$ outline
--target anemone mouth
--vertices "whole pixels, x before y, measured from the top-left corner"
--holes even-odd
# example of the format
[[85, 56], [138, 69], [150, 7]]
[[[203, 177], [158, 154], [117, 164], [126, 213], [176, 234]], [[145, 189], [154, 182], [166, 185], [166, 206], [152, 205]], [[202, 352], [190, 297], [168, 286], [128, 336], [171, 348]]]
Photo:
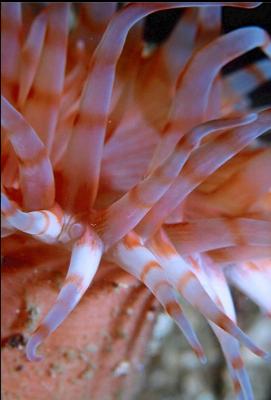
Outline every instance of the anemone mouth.
[[[198, 358], [205, 362], [203, 349], [179, 302], [180, 295], [206, 318], [218, 339], [227, 362], [238, 397], [252, 397], [251, 390], [243, 365], [238, 342], [242, 343], [258, 356], [266, 359], [267, 355], [237, 326], [234, 305], [228, 284], [229, 280], [270, 315], [270, 266], [271, 230], [270, 219], [271, 155], [269, 147], [252, 145], [271, 125], [271, 110], [264, 107], [256, 112], [248, 93], [270, 76], [270, 38], [264, 29], [254, 26], [244, 27], [221, 35], [221, 6], [252, 8], [259, 3], [130, 3], [116, 10], [115, 3], [89, 3], [75, 7], [70, 4], [49, 4], [39, 8], [3, 3], [3, 94], [1, 98], [3, 138], [3, 174], [2, 213], [4, 218], [3, 233], [11, 244], [14, 231], [44, 243], [39, 249], [44, 260], [58, 254], [54, 247], [50, 254], [48, 245], [64, 243], [71, 252], [69, 260], [63, 256], [56, 264], [69, 263], [67, 275], [55, 302], [30, 338], [26, 349], [29, 360], [40, 360], [36, 352], [39, 345], [64, 322], [85, 295], [95, 276], [102, 258], [111, 260], [145, 285], [180, 328]], [[184, 10], [168, 38], [146, 52], [142, 40], [142, 19], [154, 13], [189, 6], [197, 8]], [[221, 72], [230, 62], [259, 47], [266, 56], [264, 62], [255, 63], [254, 68], [223, 76]], [[29, 256], [35, 266], [40, 258], [34, 253]], [[249, 89], [243, 89], [248, 80]]]

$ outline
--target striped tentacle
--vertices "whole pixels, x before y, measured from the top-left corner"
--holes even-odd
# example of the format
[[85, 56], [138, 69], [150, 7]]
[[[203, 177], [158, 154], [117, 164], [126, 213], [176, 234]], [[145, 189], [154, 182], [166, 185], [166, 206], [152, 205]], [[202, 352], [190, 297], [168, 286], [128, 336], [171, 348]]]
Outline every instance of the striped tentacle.
[[249, 261], [253, 261], [266, 259], [271, 257], [271, 247], [257, 246], [232, 246], [222, 249], [212, 250], [205, 253], [216, 263], [220, 264], [224, 266], [234, 263]]
[[21, 45], [22, 19], [21, 10], [21, 4], [17, 2], [2, 2], [1, 5], [1, 83], [3, 92], [9, 101], [15, 104], [17, 100], [19, 82], [18, 82]]
[[191, 254], [197, 252], [204, 252], [210, 250], [238, 245], [249, 246], [271, 246], [271, 222], [267, 221], [257, 220], [245, 218], [209, 218], [207, 219], [201, 219], [193, 221], [170, 225], [165, 225], [165, 229], [170, 239], [180, 254]]
[[75, 307], [89, 286], [94, 276], [99, 265], [102, 254], [103, 248], [101, 241], [94, 232], [87, 228], [85, 232], [81, 237], [74, 245], [67, 277], [55, 303], [51, 309], [37, 329], [32, 335], [27, 343], [26, 352], [28, 359], [32, 361], [37, 361], [43, 358], [40, 356], [36, 355], [36, 348], [61, 324]]
[[[170, 241], [164, 232], [161, 229], [153, 238], [148, 241], [147, 245], [165, 270], [168, 280], [185, 299], [205, 316], [209, 320], [213, 322], [219, 327], [240, 341], [254, 353], [259, 356], [264, 358], [268, 356], [264, 351], [258, 348], [245, 334], [212, 300], [206, 291], [202, 286], [189, 264], [179, 255]], [[191, 257], [189, 257], [189, 262], [195, 265], [195, 260]], [[196, 264], [194, 268], [199, 268]]]
[[92, 54], [101, 39], [104, 32], [108, 24], [116, 11], [117, 6], [116, 2], [88, 2], [84, 3], [80, 3], [77, 5], [78, 13], [77, 17], [78, 21], [77, 23], [76, 30], [72, 34], [72, 40], [82, 39], [86, 44], [88, 54]]
[[138, 235], [132, 231], [128, 234], [110, 250], [111, 257], [131, 274], [144, 283], [151, 291], [166, 311], [173, 319], [181, 330], [197, 356], [203, 364], [206, 361], [204, 353], [195, 333], [189, 322], [186, 318], [180, 305], [175, 295], [173, 287], [167, 281], [164, 271], [153, 255], [144, 245]]
[[69, 3], [51, 3], [45, 11], [47, 21], [47, 29], [41, 54], [39, 58], [38, 67], [28, 96], [22, 111], [26, 118], [37, 133], [45, 145], [50, 154], [54, 139], [56, 126], [59, 113], [60, 98], [63, 90], [66, 62], [68, 35], [69, 23], [68, 19], [69, 7]]
[[176, 84], [177, 79], [180, 72], [185, 66], [194, 51], [195, 47], [196, 34], [199, 28], [198, 14], [199, 10], [195, 8], [190, 9], [186, 10], [175, 27], [169, 38], [166, 41], [161, 48], [162, 56], [167, 67], [168, 72], [172, 81]]
[[[73, 134], [66, 155], [66, 172], [67, 178], [72, 182], [70, 194], [67, 200], [71, 207], [76, 207], [76, 201], [85, 202], [86, 208], [91, 208], [95, 201], [98, 189], [105, 134], [107, 121], [110, 110], [110, 105], [116, 69], [116, 65], [122, 51], [128, 33], [131, 27], [137, 22], [146, 16], [154, 12], [167, 9], [197, 6], [214, 6], [214, 3], [209, 2], [203, 3], [192, 2], [182, 3], [157, 3], [135, 3], [129, 4], [114, 15], [92, 57], [90, 67], [89, 75], [82, 95], [78, 117], [75, 124]], [[216, 6], [226, 4], [230, 6], [243, 7], [250, 7], [252, 3], [222, 3], [215, 3]], [[78, 152], [82, 157], [77, 157]], [[88, 114], [91, 109], [91, 115]], [[84, 153], [81, 149], [85, 149]]]
[[[191, 265], [195, 274], [211, 298], [225, 313], [229, 317], [236, 323], [236, 316], [230, 291], [222, 269], [204, 255], [196, 257], [198, 262]], [[208, 321], [219, 341], [229, 369], [232, 380], [235, 393], [238, 398], [253, 400], [253, 394], [249, 378], [244, 366], [244, 364], [240, 352], [240, 347], [238, 341], [226, 332], [222, 330], [212, 322]]]
[[46, 210], [27, 212], [21, 211], [16, 203], [8, 199], [5, 193], [1, 193], [1, 213], [8, 224], [13, 228], [25, 233], [30, 234], [43, 241], [50, 243], [55, 242], [61, 232], [63, 224], [63, 213], [58, 205], [56, 205], [50, 209]]
[[200, 8], [199, 10], [198, 27], [196, 41], [196, 49], [202, 48], [211, 42], [219, 36], [221, 32], [222, 10], [221, 6], [218, 5], [217, 7]]
[[54, 140], [50, 157], [54, 166], [61, 160], [64, 155], [71, 137], [73, 126], [79, 109], [80, 101], [80, 97], [87, 74], [87, 64], [86, 60], [87, 56], [85, 43], [79, 40], [76, 44], [76, 64], [67, 75], [65, 78], [64, 86], [60, 102], [58, 119], [56, 129], [57, 134]]
[[2, 145], [3, 153], [2, 159], [1, 182], [2, 186], [6, 188], [6, 189], [11, 188], [18, 189], [19, 185], [19, 169], [17, 157], [15, 152], [9, 141], [8, 140]]
[[46, 31], [47, 27], [47, 19], [45, 13], [40, 13], [34, 20], [32, 24], [24, 45], [21, 52], [19, 86], [18, 105], [21, 109], [23, 107], [28, 95], [34, 80], [38, 67], [44, 44]]
[[254, 113], [245, 117], [214, 120], [198, 126], [192, 129], [189, 134], [181, 139], [172, 155], [166, 160], [164, 164], [158, 167], [137, 185], [127, 193], [119, 200], [111, 205], [105, 212], [101, 213], [101, 221], [98, 220], [97, 230], [108, 247], [111, 246], [128, 232], [136, 226], [159, 199], [164, 195], [178, 175], [191, 153], [199, 144], [202, 138], [211, 133], [215, 132], [236, 126], [247, 125], [257, 117]]
[[223, 112], [231, 112], [235, 109], [243, 110], [246, 109], [251, 109], [252, 105], [249, 99], [248, 95], [263, 84], [271, 79], [271, 61], [265, 58], [257, 61], [254, 63], [246, 66], [241, 69], [227, 75], [223, 79], [223, 92], [224, 96], [222, 108], [223, 108]]
[[[155, 152], [150, 168], [152, 170], [162, 163], [172, 152], [180, 137], [187, 133], [192, 127], [200, 123], [204, 122], [204, 115], [207, 107], [211, 89], [213, 85], [214, 81], [222, 67], [232, 60], [256, 47], [261, 47], [268, 55], [270, 47], [270, 41], [268, 35], [264, 30], [254, 27], [240, 29], [220, 37], [194, 54], [184, 70], [178, 79], [176, 92], [174, 102], [169, 120], [164, 129], [162, 138]], [[195, 86], [197, 89], [197, 94], [195, 98]]]
[[19, 164], [20, 176], [20, 182], [23, 198], [23, 205], [26, 210], [34, 210], [51, 207], [54, 201], [55, 195], [54, 177], [51, 163], [46, 150], [43, 144], [33, 129], [22, 115], [3, 97], [1, 97], [1, 124], [7, 133], [10, 142], [15, 152]]
[[3, 238], [12, 235], [16, 230], [16, 229], [12, 227], [8, 221], [3, 217], [1, 219], [1, 238]]
[[[239, 171], [234, 174], [219, 188], [209, 195], [205, 196], [204, 201], [205, 205], [208, 207], [218, 211], [220, 215], [235, 216], [244, 215], [254, 203], [270, 191], [271, 185], [271, 175], [269, 172], [271, 169], [271, 149], [267, 148], [265, 149], [260, 149], [254, 156], [252, 155]], [[238, 202], [235, 201], [237, 195], [238, 193]]]
[[[271, 267], [271, 261], [265, 261], [269, 264], [263, 270], [261, 267], [261, 261], [259, 260], [254, 262], [250, 261], [244, 263], [232, 264], [226, 268], [226, 274], [230, 281], [256, 303], [262, 310], [265, 314], [271, 317], [271, 273], [270, 275]], [[267, 268], [269, 265], [269, 273]]]
[[139, 224], [136, 229], [140, 236], [145, 239], [152, 236], [155, 231], [159, 228], [167, 216], [201, 183], [221, 166], [237, 154], [252, 141], [271, 127], [271, 110], [266, 110], [258, 115], [258, 119], [254, 122], [245, 126], [234, 129], [195, 150], [187, 162], [177, 178], [163, 197], [153, 207]]

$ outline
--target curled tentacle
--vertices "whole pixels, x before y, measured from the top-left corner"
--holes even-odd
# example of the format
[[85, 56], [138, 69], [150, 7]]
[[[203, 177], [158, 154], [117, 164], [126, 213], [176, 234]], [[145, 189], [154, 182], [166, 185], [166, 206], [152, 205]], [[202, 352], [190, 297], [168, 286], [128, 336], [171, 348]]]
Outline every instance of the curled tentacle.
[[60, 207], [56, 205], [48, 210], [25, 212], [21, 211], [17, 204], [9, 199], [4, 193], [1, 193], [1, 213], [11, 227], [25, 233], [31, 234], [40, 240], [50, 243], [55, 241], [61, 233], [63, 221], [63, 213]]
[[[268, 35], [264, 30], [254, 27], [248, 27], [231, 32], [217, 39], [202, 49], [195, 53], [180, 76], [177, 85], [177, 90], [172, 111], [167, 124], [162, 138], [154, 155], [151, 165], [151, 171], [163, 162], [173, 150], [180, 137], [184, 135], [194, 126], [200, 123], [204, 122], [204, 114], [207, 107], [211, 89], [214, 81], [221, 68], [230, 61], [252, 49], [259, 46], [269, 54], [270, 41]], [[196, 86], [196, 97], [194, 89]]]
[[26, 353], [29, 360], [34, 361], [41, 360], [42, 357], [36, 355], [37, 348], [66, 318], [75, 307], [91, 283], [99, 265], [103, 249], [102, 243], [95, 233], [88, 228], [79, 240], [75, 242], [73, 249], [68, 273], [61, 290], [55, 303], [40, 325], [30, 338], [27, 344]]

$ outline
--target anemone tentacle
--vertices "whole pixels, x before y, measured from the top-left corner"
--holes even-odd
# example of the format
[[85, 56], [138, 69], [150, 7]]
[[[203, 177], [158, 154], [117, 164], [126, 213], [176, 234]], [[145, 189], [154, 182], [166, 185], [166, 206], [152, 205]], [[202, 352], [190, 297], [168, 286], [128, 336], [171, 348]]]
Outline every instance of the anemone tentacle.
[[[251, 385], [243, 363], [239, 341], [260, 357], [267, 358], [268, 354], [254, 343], [238, 326], [229, 284], [233, 285], [255, 302], [267, 317], [271, 317], [271, 174], [271, 153], [266, 144], [259, 144], [258, 138], [271, 128], [271, 109], [265, 106], [255, 109], [249, 96], [259, 85], [270, 79], [271, 63], [270, 39], [266, 31], [258, 27], [245, 27], [226, 34], [220, 35], [222, 7], [255, 8], [260, 2], [176, 2], [138, 3], [126, 4], [118, 7], [116, 3], [55, 4], [27, 5], [16, 3], [2, 3], [2, 92], [1, 139], [2, 143], [1, 230], [8, 257], [18, 263], [21, 255], [29, 252], [29, 265], [36, 268], [68, 266], [68, 272], [55, 302], [30, 337], [26, 349], [28, 360], [40, 360], [36, 350], [65, 320], [78, 304], [92, 282], [103, 260], [110, 261], [109, 271], [122, 269], [144, 284], [176, 323], [201, 362], [206, 363], [204, 351], [180, 303], [181, 297], [207, 319], [222, 347], [237, 399], [253, 399]], [[170, 35], [160, 44], [152, 44], [143, 40], [144, 18], [154, 12], [179, 8], [186, 9]], [[256, 47], [261, 49], [265, 58], [232, 74], [222, 75], [222, 67]], [[145, 315], [150, 299], [146, 295], [138, 318]]]

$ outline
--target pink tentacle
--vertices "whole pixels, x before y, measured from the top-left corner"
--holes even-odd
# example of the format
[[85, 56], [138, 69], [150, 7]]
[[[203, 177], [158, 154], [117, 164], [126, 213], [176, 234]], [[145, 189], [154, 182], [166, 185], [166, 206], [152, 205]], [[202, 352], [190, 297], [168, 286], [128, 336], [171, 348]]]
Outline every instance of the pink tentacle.
[[28, 97], [23, 108], [23, 112], [26, 118], [37, 133], [50, 153], [54, 138], [59, 111], [60, 98], [63, 88], [66, 63], [66, 58], [68, 34], [68, 19], [69, 3], [60, 3], [52, 4], [46, 9], [47, 25], [47, 32], [36, 74]]
[[51, 164], [44, 146], [34, 130], [19, 112], [3, 97], [1, 97], [1, 106], [2, 110], [1, 117], [1, 124], [7, 132], [10, 141], [16, 154], [19, 164], [20, 176], [20, 180], [23, 197], [23, 205], [28, 210], [34, 210], [51, 207], [54, 202], [55, 194], [54, 177]]
[[[233, 383], [234, 390], [236, 394], [237, 398], [253, 399], [253, 394], [249, 378], [244, 366], [244, 364], [240, 352], [240, 347], [238, 341], [213, 323], [209, 321], [211, 327], [218, 339], [227, 362]], [[201, 264], [201, 269], [195, 268], [193, 270], [206, 289], [208, 293], [215, 303], [224, 310], [227, 315], [236, 323], [236, 316], [230, 291], [222, 269], [217, 265], [213, 263], [209, 258], [204, 255], [199, 257]]]
[[24, 46], [21, 53], [20, 78], [20, 83], [18, 99], [18, 103], [19, 107], [23, 107], [24, 104], [33, 83], [40, 59], [44, 43], [47, 25], [46, 15], [44, 13], [39, 15], [38, 15], [32, 24], [27, 38]]
[[210, 91], [214, 81], [222, 67], [232, 60], [256, 47], [260, 47], [267, 52], [270, 45], [270, 41], [268, 35], [264, 30], [254, 27], [240, 29], [220, 37], [210, 44], [196, 52], [189, 62], [179, 78], [177, 85], [177, 89], [169, 121], [165, 128], [163, 136], [158, 146], [151, 163], [151, 171], [163, 162], [173, 150], [179, 139], [194, 126], [204, 122], [204, 114], [208, 105]]
[[259, 114], [257, 121], [246, 126], [234, 129], [223, 135], [223, 137], [219, 137], [199, 148], [193, 153], [178, 177], [171, 186], [167, 192], [148, 213], [145, 217], [139, 224], [136, 229], [140, 236], [144, 238], [151, 237], [160, 226], [165, 219], [185, 198], [191, 192], [212, 173], [244, 148], [253, 140], [270, 128], [271, 124], [271, 110], [267, 110]]
[[17, 100], [18, 90], [18, 79], [21, 45], [21, 33], [22, 25], [21, 4], [17, 2], [2, 2], [1, 5], [1, 77], [1, 83], [4, 96], [13, 104], [15, 104]]
[[44, 319], [37, 329], [30, 338], [27, 344], [26, 351], [28, 359], [32, 361], [39, 361], [43, 357], [36, 355], [37, 348], [66, 318], [75, 307], [89, 286], [96, 272], [100, 262], [103, 247], [101, 242], [95, 233], [87, 228], [83, 235], [75, 244], [72, 251], [72, 254], [68, 273], [63, 286], [54, 305]]
[[165, 229], [169, 237], [173, 242], [176, 248], [180, 254], [191, 254], [197, 252], [202, 252], [219, 248], [237, 245], [271, 246], [271, 222], [242, 218], [215, 218], [213, 219], [203, 219], [171, 225], [166, 225]]
[[[271, 175], [269, 172], [271, 169], [271, 150], [268, 148], [262, 150], [248, 160], [239, 171], [234, 174], [229, 180], [225, 182], [223, 186], [205, 198], [205, 203], [207, 206], [216, 210], [221, 214], [231, 217], [243, 214], [259, 199], [269, 192], [271, 185]], [[238, 202], [234, 201], [236, 196], [238, 192]]]
[[[226, 268], [226, 274], [230, 281], [250, 298], [262, 309], [265, 314], [271, 317], [271, 297], [270, 295], [271, 291], [270, 276], [259, 268], [256, 261], [254, 262], [250, 261], [245, 263], [234, 264]], [[269, 262], [271, 268], [271, 263], [269, 260]]]
[[202, 363], [206, 363], [206, 357], [194, 331], [184, 314], [182, 309], [175, 295], [173, 287], [168, 282], [165, 274], [163, 270], [156, 260], [152, 253], [145, 247], [138, 236], [134, 232], [130, 232], [127, 236], [110, 250], [111, 258], [121, 265], [130, 273], [143, 282], [151, 291], [166, 311], [174, 320], [183, 333], [196, 355]]
[[[162, 231], [153, 238], [147, 244], [158, 261], [162, 265], [166, 272], [168, 281], [174, 286], [183, 297], [203, 315], [209, 320], [213, 322], [219, 327], [240, 341], [254, 353], [259, 356], [265, 358], [269, 357], [269, 355], [254, 344], [251, 340], [213, 301], [201, 284], [196, 275], [185, 261], [179, 255], [164, 233]], [[192, 264], [196, 264], [196, 261], [190, 257]], [[196, 266], [197, 270], [200, 267]]]
[[[68, 201], [70, 207], [76, 207], [76, 201], [86, 202], [85, 207], [90, 208], [94, 204], [98, 190], [98, 187], [107, 120], [109, 113], [116, 67], [117, 62], [121, 53], [128, 33], [131, 27], [142, 18], [154, 12], [166, 9], [199, 6], [213, 6], [214, 3], [198, 3], [194, 2], [182, 3], [162, 3], [137, 3], [129, 4], [117, 13], [112, 20], [104, 34], [102, 39], [95, 51], [91, 60], [89, 75], [82, 96], [78, 117], [74, 127], [74, 131], [67, 151], [66, 164], [66, 173], [67, 177], [72, 183], [72, 189]], [[243, 7], [250, 7], [252, 3], [240, 4], [242, 3], [225, 3], [230, 6]], [[78, 159], [77, 155], [79, 152], [81, 156]], [[222, 2], [214, 5], [224, 4], [226, 4]], [[91, 115], [88, 114], [91, 109]]]
[[271, 249], [268, 245], [267, 247], [262, 246], [234, 246], [226, 248], [208, 251], [207, 254], [213, 261], [222, 265], [227, 265], [232, 263], [236, 263], [248, 261], [253, 261], [270, 258], [271, 256]]
[[163, 165], [159, 167], [105, 211], [101, 215], [101, 219], [98, 224], [97, 230], [103, 239], [108, 248], [115, 243], [128, 232], [133, 229], [159, 199], [164, 195], [180, 172], [183, 166], [193, 150], [198, 146], [202, 138], [211, 133], [233, 127], [237, 125], [249, 124], [256, 116], [252, 114], [244, 118], [239, 118], [215, 120], [201, 125], [191, 130], [187, 136], [181, 139], [172, 155], [167, 159]]

